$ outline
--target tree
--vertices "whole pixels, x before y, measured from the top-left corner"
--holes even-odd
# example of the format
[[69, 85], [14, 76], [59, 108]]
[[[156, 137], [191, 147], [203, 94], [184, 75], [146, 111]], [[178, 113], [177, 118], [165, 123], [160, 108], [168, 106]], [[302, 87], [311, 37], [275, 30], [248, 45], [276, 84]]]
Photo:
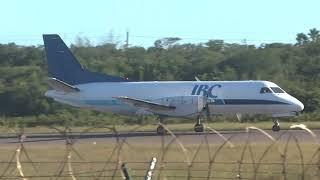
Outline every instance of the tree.
[[298, 33], [296, 37], [296, 41], [297, 41], [296, 45], [301, 46], [307, 43], [309, 40], [308, 36], [303, 33]]
[[320, 40], [320, 36], [319, 31], [315, 28], [312, 29], [311, 28], [308, 34], [312, 42], [318, 42]]
[[[131, 46], [124, 50], [111, 41], [112, 35], [111, 33], [109, 43], [93, 45], [85, 38], [76, 39], [75, 45], [71, 45], [71, 49], [80, 62], [82, 66], [92, 71], [126, 77], [132, 80], [194, 80], [194, 76], [198, 76], [203, 80], [220, 80], [257, 79], [273, 81], [279, 84], [291, 94], [299, 98], [305, 105], [306, 111], [315, 113], [320, 111], [320, 44], [319, 31], [314, 28], [308, 33], [298, 33], [296, 37], [297, 42], [296, 46], [280, 43], [271, 43], [258, 47], [253, 45], [249, 46], [236, 43], [227, 43], [222, 40], [213, 40], [200, 44], [191, 43], [185, 44], [179, 44], [180, 38], [174, 37], [165, 38], [157, 40], [154, 47], [145, 48], [136, 46]], [[0, 116], [54, 116], [62, 112], [66, 117], [72, 114], [81, 114], [84, 110], [76, 109], [56, 103], [44, 96], [44, 92], [48, 89], [45, 79], [47, 72], [47, 68], [43, 46], [21, 46], [11, 43], [9, 44], [0, 44]]]
[[157, 48], [167, 48], [171, 47], [177, 42], [181, 40], [181, 38], [175, 37], [167, 37], [169, 38], [165, 38], [157, 40], [154, 42], [154, 46]]
[[207, 45], [209, 49], [215, 51], [219, 51], [223, 50], [224, 46], [224, 41], [222, 40], [209, 40], [206, 44], [205, 42], [206, 47]]

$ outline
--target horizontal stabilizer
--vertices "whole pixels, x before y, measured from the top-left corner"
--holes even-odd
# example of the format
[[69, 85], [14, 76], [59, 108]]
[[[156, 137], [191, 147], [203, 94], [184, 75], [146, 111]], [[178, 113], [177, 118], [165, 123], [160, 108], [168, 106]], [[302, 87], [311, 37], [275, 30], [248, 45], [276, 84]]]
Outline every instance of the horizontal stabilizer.
[[170, 106], [157, 103], [149, 101], [142, 100], [133, 98], [130, 98], [125, 96], [121, 96], [119, 97], [113, 97], [117, 99], [118, 99], [124, 103], [128, 104], [129, 105], [141, 108], [145, 108], [156, 111], [157, 110], [173, 110], [177, 108], [174, 106]]
[[48, 80], [47, 81], [50, 87], [58, 91], [62, 91], [66, 93], [70, 93], [79, 92], [80, 90], [78, 88], [68, 84], [62, 81], [55, 78], [48, 78]]

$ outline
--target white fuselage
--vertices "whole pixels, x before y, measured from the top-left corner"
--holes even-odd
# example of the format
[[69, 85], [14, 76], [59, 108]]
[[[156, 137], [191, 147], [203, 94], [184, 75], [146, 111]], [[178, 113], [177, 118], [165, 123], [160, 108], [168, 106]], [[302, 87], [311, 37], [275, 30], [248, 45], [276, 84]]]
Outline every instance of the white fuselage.
[[[193, 117], [199, 115], [201, 110], [193, 107], [198, 106], [194, 98], [207, 96], [209, 103], [210, 114], [235, 114], [239, 113], [258, 114], [268, 114], [274, 116], [290, 116], [295, 114], [303, 109], [303, 104], [298, 100], [285, 92], [281, 93], [272, 92], [266, 93], [260, 93], [261, 88], [266, 87], [279, 87], [275, 84], [267, 81], [158, 81], [149, 82], [107, 82], [91, 83], [75, 85], [81, 91], [73, 93], [65, 93], [54, 90], [47, 91], [46, 95], [53, 98], [57, 101], [72, 105], [78, 107], [83, 107], [103, 111], [122, 114], [155, 114], [169, 116]], [[167, 105], [173, 105], [180, 107], [173, 111], [167, 111], [151, 112], [146, 109], [130, 106], [120, 101], [114, 97], [125, 96], [159, 103]]]

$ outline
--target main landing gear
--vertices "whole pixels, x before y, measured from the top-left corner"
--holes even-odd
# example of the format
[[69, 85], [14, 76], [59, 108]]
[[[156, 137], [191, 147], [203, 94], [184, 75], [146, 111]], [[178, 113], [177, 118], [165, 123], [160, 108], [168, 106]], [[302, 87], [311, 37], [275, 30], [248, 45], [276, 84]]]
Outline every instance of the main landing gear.
[[204, 132], [204, 126], [201, 122], [201, 120], [200, 116], [199, 116], [196, 123], [194, 127], [194, 131], [197, 132]]
[[272, 131], [276, 132], [280, 131], [280, 127], [279, 124], [278, 119], [274, 119], [272, 120], [274, 124], [272, 127]]
[[[203, 123], [201, 122], [201, 118], [202, 117], [198, 116], [196, 124], [194, 126], [194, 131], [197, 132], [204, 132], [205, 128]], [[160, 117], [161, 118], [158, 118], [160, 123], [157, 128], [156, 131], [158, 135], [163, 135], [167, 134], [167, 130], [160, 124], [163, 124], [164, 119]]]
[[166, 131], [164, 127], [160, 125], [158, 125], [157, 130], [156, 130], [158, 135], [165, 135], [166, 133]]

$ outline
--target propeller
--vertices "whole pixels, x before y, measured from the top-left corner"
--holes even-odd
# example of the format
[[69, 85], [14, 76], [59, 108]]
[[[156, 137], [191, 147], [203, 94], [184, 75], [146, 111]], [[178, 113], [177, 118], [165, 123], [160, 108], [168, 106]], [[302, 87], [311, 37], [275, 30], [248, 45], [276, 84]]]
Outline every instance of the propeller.
[[238, 113], [236, 113], [236, 116], [239, 122], [242, 122], [242, 114]]
[[[205, 90], [205, 93], [203, 95], [203, 102], [205, 103], [204, 106], [204, 110], [203, 108], [202, 112], [205, 111], [205, 114], [208, 120], [211, 121], [211, 117], [208, 98], [208, 94]], [[196, 76], [194, 77], [196, 81], [202, 81]]]
[[208, 94], [205, 90], [203, 96], [204, 108], [202, 111], [204, 111], [205, 114], [207, 119], [210, 121], [212, 120], [211, 118], [211, 114], [209, 106], [210, 101], [209, 100]]
[[205, 113], [208, 120], [211, 121], [212, 119], [211, 120], [211, 115], [209, 105], [208, 97], [208, 93], [204, 93], [203, 97], [204, 95], [204, 104], [205, 102], [204, 109]]

